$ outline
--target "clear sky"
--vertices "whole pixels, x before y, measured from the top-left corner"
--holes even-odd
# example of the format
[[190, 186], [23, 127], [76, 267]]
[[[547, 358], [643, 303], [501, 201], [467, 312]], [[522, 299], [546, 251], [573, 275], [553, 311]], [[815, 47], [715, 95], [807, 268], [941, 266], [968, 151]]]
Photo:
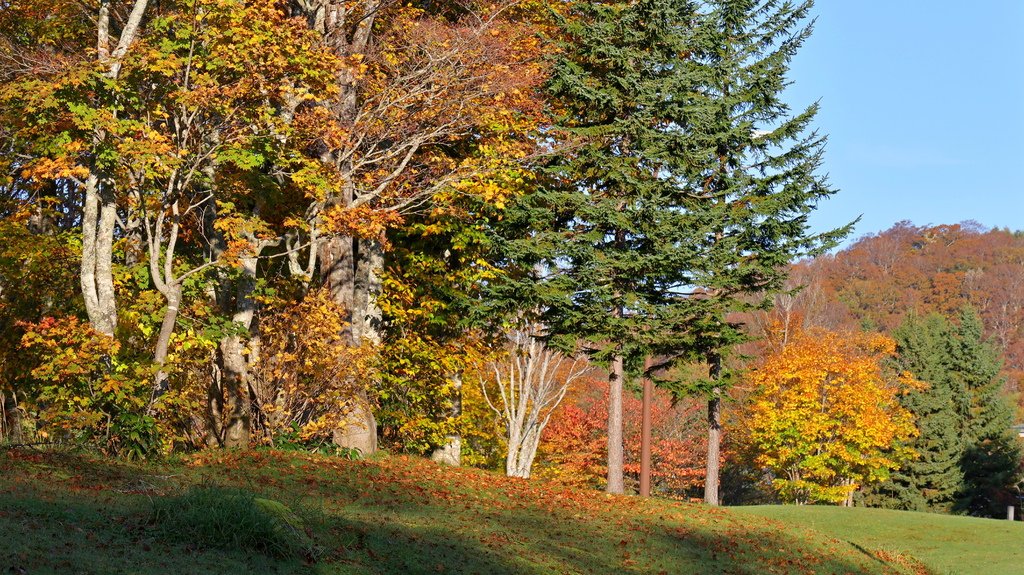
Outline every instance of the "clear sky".
[[836, 227], [863, 215], [852, 237], [883, 230], [903, 219], [918, 225], [942, 224], [974, 219], [985, 226], [1024, 230], [1024, 0], [976, 0], [968, 2], [945, 0], [818, 0], [814, 9], [817, 19], [814, 33], [793, 61], [787, 99], [796, 110], [820, 98], [822, 107], [815, 126], [829, 137], [824, 168], [839, 193], [820, 205], [810, 222], [816, 231]]

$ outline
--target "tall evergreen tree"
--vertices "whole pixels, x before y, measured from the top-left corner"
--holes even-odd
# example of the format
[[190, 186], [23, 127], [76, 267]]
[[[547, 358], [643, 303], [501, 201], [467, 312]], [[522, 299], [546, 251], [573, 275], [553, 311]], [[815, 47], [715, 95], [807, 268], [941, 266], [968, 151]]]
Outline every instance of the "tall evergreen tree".
[[984, 340], [982, 322], [974, 310], [967, 308], [962, 311], [959, 326], [950, 344], [950, 379], [963, 390], [963, 401], [958, 403], [963, 423], [962, 432], [965, 445], [960, 462], [963, 478], [963, 486], [956, 500], [955, 509], [972, 515], [999, 516], [1007, 505], [1016, 503], [1014, 495], [1020, 477], [1021, 457], [1021, 446], [1011, 429], [1013, 418], [1012, 410], [1003, 393], [1005, 379], [1000, 373], [1002, 366], [996, 348]]
[[866, 505], [898, 509], [925, 511], [948, 511], [962, 484], [962, 473], [959, 466], [963, 445], [960, 430], [962, 426], [960, 414], [955, 408], [953, 383], [949, 376], [949, 343], [954, 329], [946, 319], [939, 315], [933, 314], [926, 317], [909, 317], [893, 334], [898, 343], [897, 369], [909, 372], [930, 386], [926, 389], [909, 393], [902, 398], [901, 404], [915, 416], [920, 434], [908, 444], [919, 456], [893, 473], [889, 479], [869, 488], [864, 497]]
[[702, 301], [689, 330], [690, 350], [709, 364], [709, 378], [694, 389], [708, 396], [709, 449], [704, 501], [717, 505], [718, 493], [721, 391], [728, 378], [722, 371], [723, 357], [731, 345], [742, 339], [737, 326], [726, 321], [731, 312], [769, 306], [771, 295], [781, 289], [787, 264], [798, 256], [817, 253], [832, 246], [850, 231], [850, 226], [816, 235], [807, 230], [807, 217], [819, 200], [835, 193], [817, 172], [822, 162], [825, 138], [809, 128], [818, 110], [816, 103], [793, 115], [782, 97], [790, 61], [812, 31], [806, 20], [814, 2], [789, 2], [745, 0], [707, 0], [695, 22], [685, 63], [689, 87], [677, 104], [681, 109], [682, 147], [674, 151], [685, 208], [692, 217], [697, 250], [689, 279]]
[[507, 282], [493, 282], [488, 298], [500, 305], [542, 310], [552, 341], [570, 347], [581, 340], [594, 359], [609, 365], [608, 491], [622, 492], [622, 390], [627, 364], [638, 367], [645, 354], [676, 361], [709, 360], [709, 381], [688, 388], [708, 393], [711, 443], [708, 501], [717, 503], [721, 354], [741, 338], [738, 326], [725, 321], [729, 312], [747, 309], [768, 299], [751, 303], [751, 294], [767, 295], [781, 287], [785, 265], [793, 258], [831, 245], [846, 229], [816, 236], [807, 232], [807, 216], [818, 200], [833, 193], [817, 172], [825, 138], [806, 131], [817, 110], [816, 104], [792, 117], [781, 97], [789, 61], [811, 30], [800, 25], [812, 5], [773, 2], [641, 0], [630, 3], [576, 3], [563, 22], [563, 54], [555, 61], [549, 92], [562, 115], [560, 125], [546, 135], [560, 146], [537, 189], [511, 210], [502, 230], [510, 238], [497, 244], [508, 259]]
[[550, 250], [539, 257], [553, 273], [543, 282], [552, 298], [542, 308], [555, 342], [583, 342], [594, 359], [609, 366], [608, 461], [608, 492], [623, 492], [622, 394], [627, 360], [637, 361], [644, 343], [686, 329], [687, 302], [672, 295], [685, 286], [695, 247], [678, 187], [670, 176], [676, 171], [672, 150], [680, 146], [681, 133], [667, 129], [681, 120], [673, 103], [687, 84], [679, 56], [687, 49], [687, 24], [693, 17], [693, 4], [685, 0], [641, 0], [631, 4], [582, 3], [562, 24], [567, 38], [563, 56], [556, 61], [549, 92], [564, 112], [560, 128], [566, 146], [547, 171], [547, 185], [526, 202], [535, 210], [533, 223], [550, 222], [555, 225], [537, 229], [541, 244]]

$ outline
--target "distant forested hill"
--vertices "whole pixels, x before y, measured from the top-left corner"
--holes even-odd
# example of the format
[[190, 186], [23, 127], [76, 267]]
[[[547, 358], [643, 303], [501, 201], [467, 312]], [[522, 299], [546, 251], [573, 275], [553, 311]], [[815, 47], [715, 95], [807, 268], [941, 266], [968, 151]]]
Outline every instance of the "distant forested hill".
[[975, 222], [923, 227], [904, 221], [883, 232], [866, 235], [842, 251], [795, 264], [790, 282], [791, 286], [806, 286], [797, 294], [780, 296], [772, 316], [784, 323], [794, 322], [831, 328], [858, 327], [891, 331], [909, 314], [925, 315], [934, 312], [955, 319], [964, 306], [973, 306], [984, 321], [987, 337], [1003, 352], [1009, 391], [1016, 391], [1024, 376], [1024, 232], [984, 228]]

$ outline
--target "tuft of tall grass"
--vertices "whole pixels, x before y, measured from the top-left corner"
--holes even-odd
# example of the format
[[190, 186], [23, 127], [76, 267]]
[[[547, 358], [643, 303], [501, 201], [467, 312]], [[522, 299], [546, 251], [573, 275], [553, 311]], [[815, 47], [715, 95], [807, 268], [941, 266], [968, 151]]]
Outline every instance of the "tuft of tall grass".
[[262, 497], [245, 490], [204, 485], [192, 487], [179, 496], [154, 499], [150, 521], [166, 538], [204, 548], [253, 550], [272, 557], [313, 559], [317, 554], [317, 548], [301, 517], [284, 503]]

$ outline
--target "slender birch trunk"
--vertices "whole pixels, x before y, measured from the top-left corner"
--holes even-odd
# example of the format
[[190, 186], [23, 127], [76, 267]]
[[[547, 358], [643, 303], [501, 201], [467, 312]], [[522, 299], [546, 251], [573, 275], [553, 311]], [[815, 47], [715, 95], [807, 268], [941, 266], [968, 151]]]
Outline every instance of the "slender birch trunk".
[[80, 264], [80, 281], [87, 314], [91, 324], [97, 332], [113, 337], [117, 324], [117, 310], [112, 271], [113, 247], [114, 234], [117, 216], [115, 203], [109, 189], [104, 190], [100, 177], [95, 174], [90, 174], [85, 181], [85, 194], [81, 227], [82, 233], [82, 254]]
[[[89, 173], [83, 183], [84, 201], [81, 227], [82, 235], [82, 254], [80, 262], [80, 281], [87, 314], [92, 327], [104, 335], [113, 336], [117, 325], [117, 308], [112, 269], [114, 235], [117, 218], [117, 208], [112, 183], [98, 166], [94, 157]], [[96, 13], [97, 33], [96, 55], [99, 62], [104, 68], [104, 76], [111, 80], [117, 80], [124, 59], [139, 33], [148, 0], [136, 0], [122, 28], [116, 44], [112, 49], [110, 0], [101, 0]], [[94, 135], [94, 149], [98, 149], [108, 136], [101, 131]]]
[[[712, 396], [708, 402], [707, 420], [708, 424], [708, 445], [704, 499], [707, 504], [716, 506], [720, 504], [719, 495], [720, 461], [721, 427], [721, 388], [716, 386], [712, 391]], [[716, 354], [709, 356], [709, 376], [712, 381], [719, 381], [721, 369], [721, 358]]]
[[624, 359], [620, 351], [613, 356], [609, 378], [608, 425], [607, 493], [620, 494], [624, 493], [624, 457], [623, 434], [623, 402], [624, 380]]

